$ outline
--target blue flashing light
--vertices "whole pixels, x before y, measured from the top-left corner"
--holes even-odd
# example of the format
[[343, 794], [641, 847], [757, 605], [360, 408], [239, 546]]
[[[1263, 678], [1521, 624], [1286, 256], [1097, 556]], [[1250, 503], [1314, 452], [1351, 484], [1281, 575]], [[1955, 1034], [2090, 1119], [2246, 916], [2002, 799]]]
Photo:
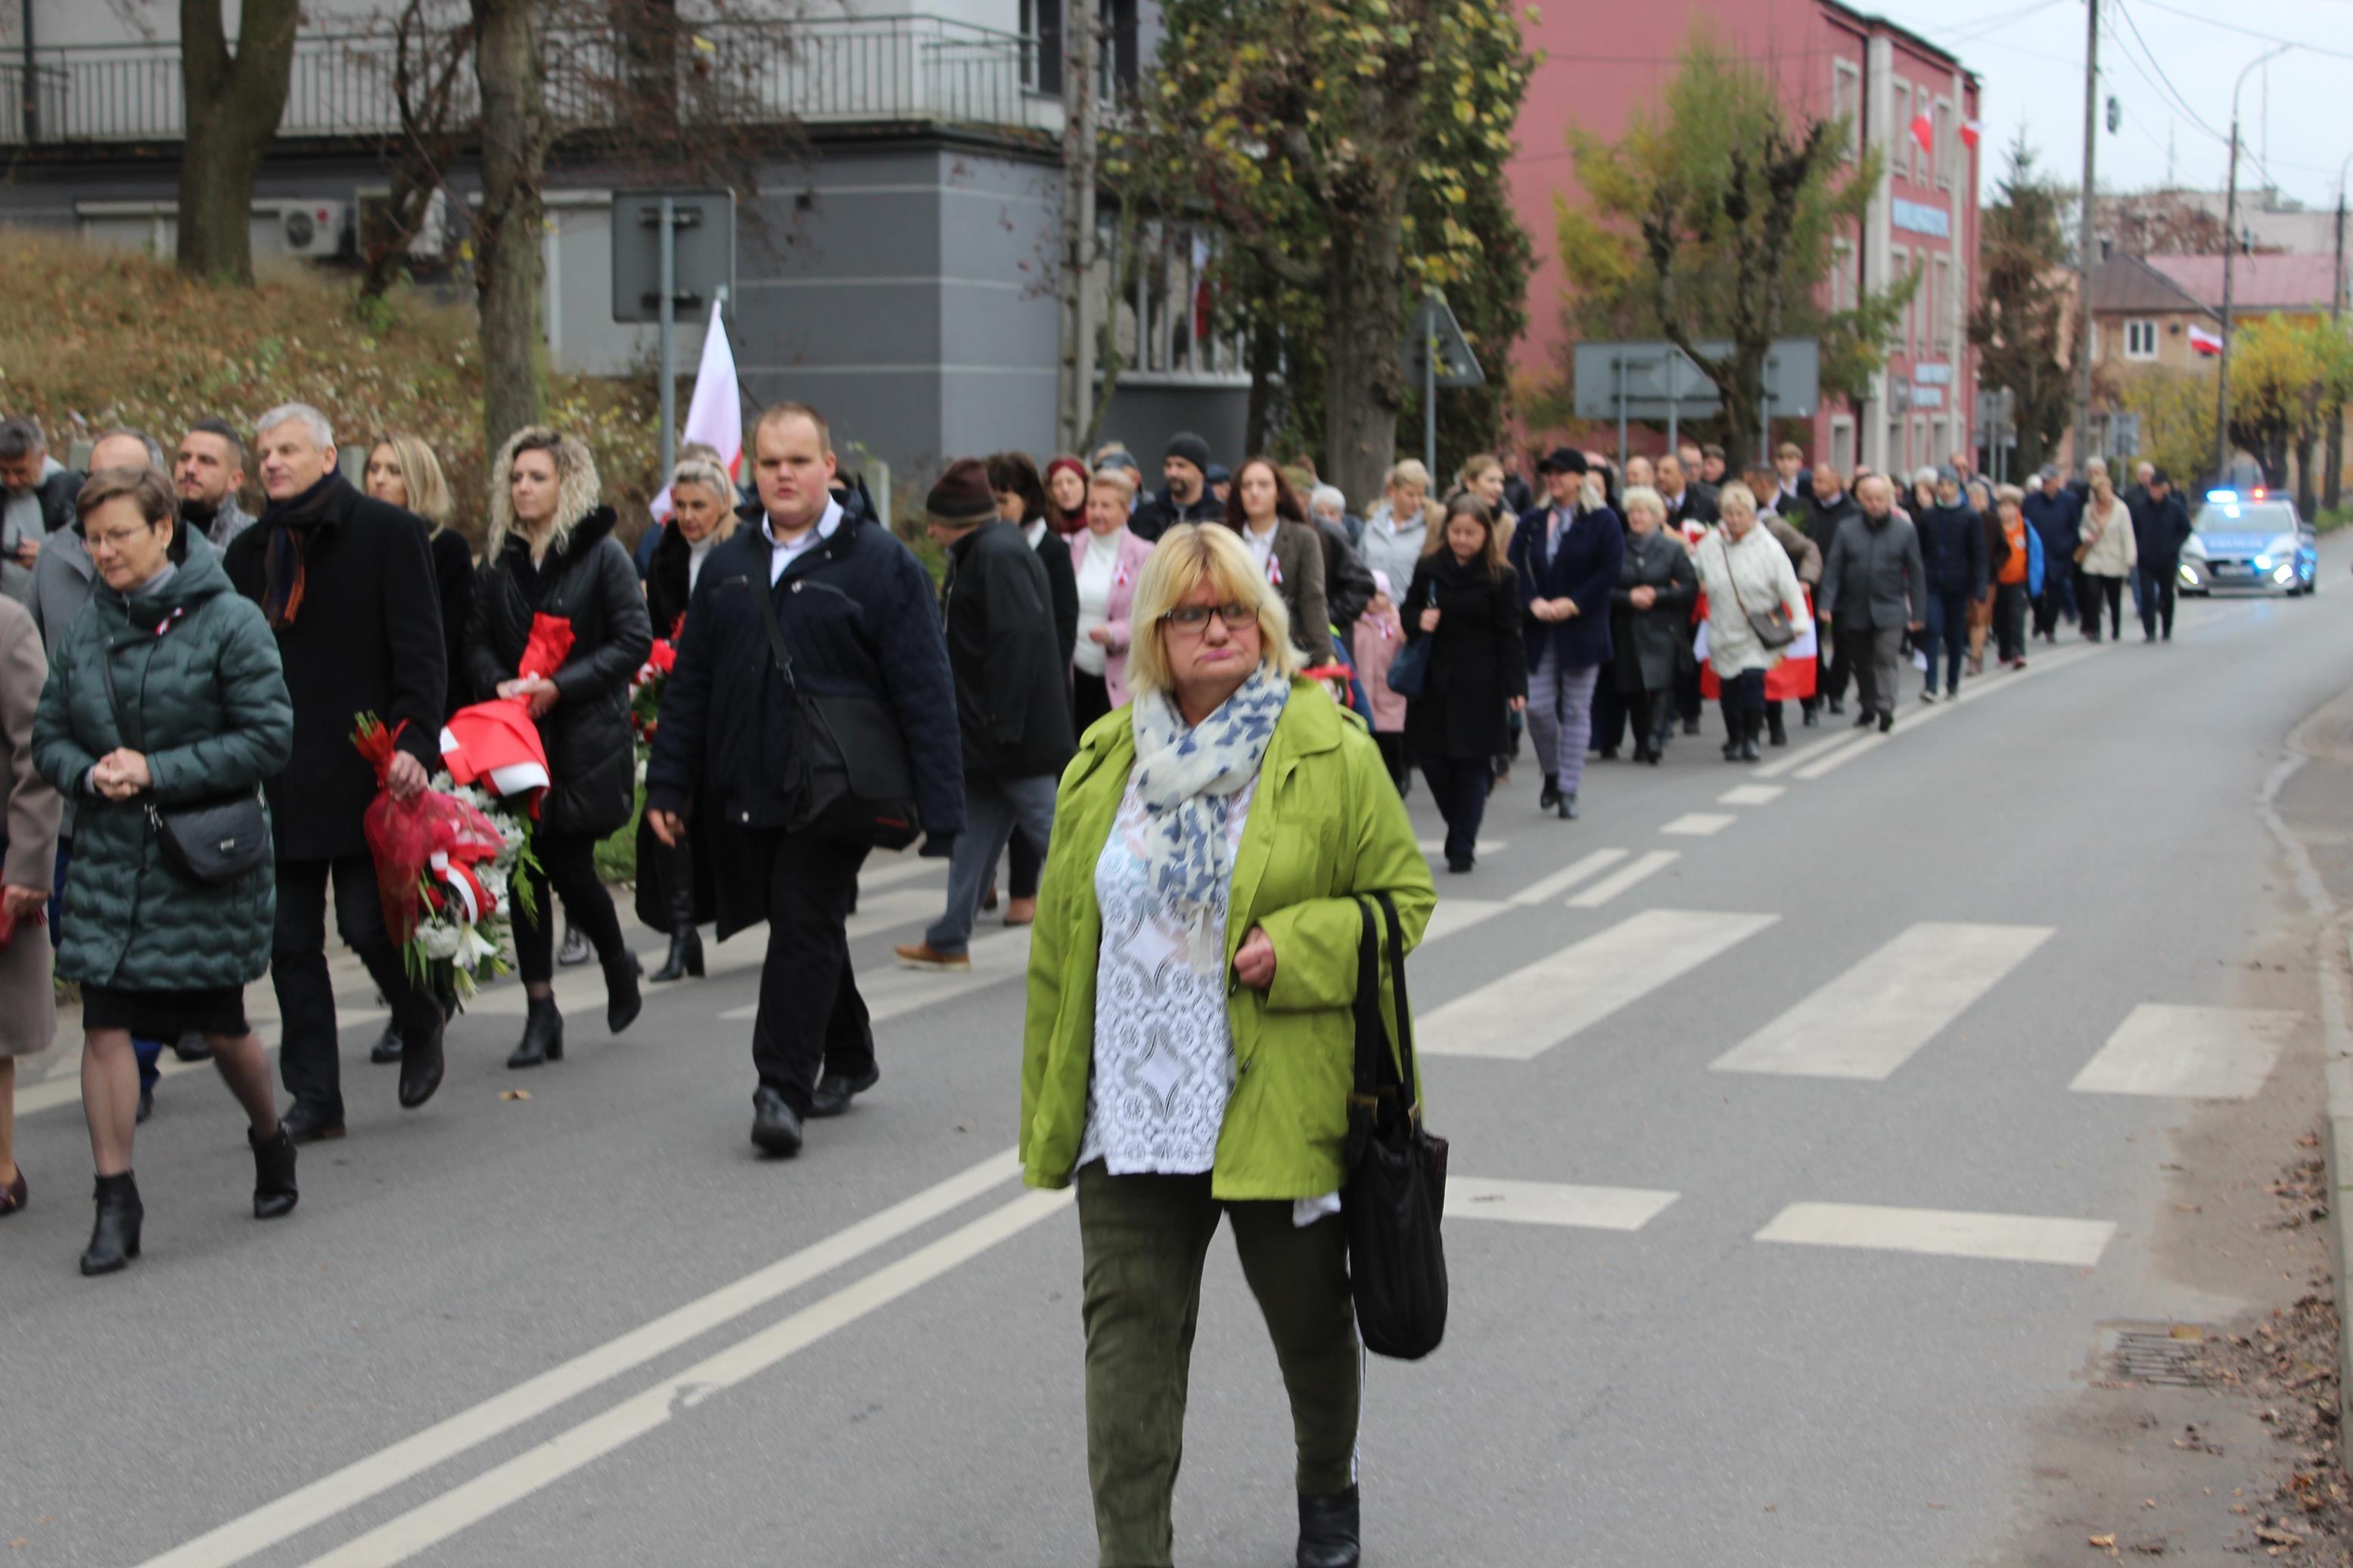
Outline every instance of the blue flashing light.
[[2236, 489], [2211, 489], [2207, 493], [2206, 500], [2211, 502], [2224, 503], [2235, 503], [2239, 499]]

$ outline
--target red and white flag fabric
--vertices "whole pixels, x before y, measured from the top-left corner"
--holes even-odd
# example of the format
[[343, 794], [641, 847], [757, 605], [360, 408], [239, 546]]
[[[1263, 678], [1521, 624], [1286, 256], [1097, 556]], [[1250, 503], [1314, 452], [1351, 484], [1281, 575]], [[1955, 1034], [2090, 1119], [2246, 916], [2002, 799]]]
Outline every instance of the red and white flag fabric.
[[[741, 398], [735, 363], [723, 322], [721, 303], [714, 301], [684, 426], [683, 444], [704, 444], [719, 451], [721, 463], [733, 479], [740, 480], [743, 441]], [[667, 482], [649, 508], [654, 520], [666, 521], [672, 509]]]
[[1279, 588], [1282, 583], [1282, 572], [1278, 559], [1270, 552], [1267, 560], [1267, 577], [1270, 584]]
[[2189, 342], [2191, 349], [2201, 355], [2219, 356], [2222, 351], [2223, 343], [2219, 334], [2200, 325], [2193, 324], [2189, 327]]
[[[1802, 700], [1816, 695], [1819, 680], [1819, 640], [1813, 617], [1811, 595], [1807, 593], [1808, 623], [1805, 629], [1782, 650], [1780, 660], [1765, 672], [1765, 699], [1769, 701]], [[1694, 655], [1701, 668], [1702, 696], [1708, 701], [1721, 698], [1721, 681], [1708, 661], [1709, 632], [1705, 595], [1697, 600], [1698, 629], [1694, 638]]]
[[1971, 120], [1964, 122], [1959, 131], [1959, 136], [1964, 145], [1974, 151], [1978, 147], [1982, 133], [1982, 121], [1976, 120]]
[[1933, 154], [1933, 122], [1929, 114], [1922, 113], [1915, 116], [1910, 124], [1910, 133], [1924, 153]]

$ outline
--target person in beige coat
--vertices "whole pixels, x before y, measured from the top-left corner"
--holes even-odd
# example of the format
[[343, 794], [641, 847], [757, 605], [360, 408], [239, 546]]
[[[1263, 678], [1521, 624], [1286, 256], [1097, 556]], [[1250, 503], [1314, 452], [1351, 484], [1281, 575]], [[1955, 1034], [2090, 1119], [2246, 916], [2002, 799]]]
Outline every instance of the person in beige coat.
[[2106, 605], [2111, 637], [2120, 637], [2124, 582], [2133, 576], [2137, 563], [2137, 542], [2128, 507], [2114, 489], [2113, 481], [2105, 468], [2095, 468], [2090, 474], [2090, 494], [2085, 503], [2080, 526], [2077, 572], [2082, 625], [2087, 641], [2098, 643], [2102, 604]]
[[8, 940], [0, 948], [0, 1218], [14, 1214], [27, 1202], [26, 1180], [14, 1161], [15, 1058], [48, 1050], [53, 1040], [56, 1016], [50, 945], [40, 924], [54, 871], [62, 799], [34, 768], [32, 729], [47, 671], [40, 637], [28, 611], [15, 601], [0, 596], [0, 776], [5, 779], [5, 839], [0, 839], [0, 925], [8, 928]]

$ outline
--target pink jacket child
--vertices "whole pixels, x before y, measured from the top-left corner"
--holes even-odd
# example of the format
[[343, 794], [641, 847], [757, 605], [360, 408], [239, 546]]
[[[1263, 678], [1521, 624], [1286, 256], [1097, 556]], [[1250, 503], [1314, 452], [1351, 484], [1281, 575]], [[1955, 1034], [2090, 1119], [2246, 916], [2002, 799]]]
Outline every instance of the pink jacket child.
[[1358, 674], [1371, 704], [1373, 730], [1383, 732], [1402, 731], [1406, 724], [1407, 699], [1390, 689], [1386, 677], [1392, 660], [1404, 643], [1403, 626], [1384, 572], [1375, 572], [1377, 591], [1354, 627], [1352, 651]]
[[[1132, 695], [1124, 679], [1133, 634], [1130, 619], [1134, 593], [1153, 545], [1124, 527], [1117, 532], [1118, 550], [1106, 606], [1105, 682], [1113, 707], [1126, 705]], [[1083, 528], [1069, 539], [1074, 573], [1084, 573], [1092, 533]]]

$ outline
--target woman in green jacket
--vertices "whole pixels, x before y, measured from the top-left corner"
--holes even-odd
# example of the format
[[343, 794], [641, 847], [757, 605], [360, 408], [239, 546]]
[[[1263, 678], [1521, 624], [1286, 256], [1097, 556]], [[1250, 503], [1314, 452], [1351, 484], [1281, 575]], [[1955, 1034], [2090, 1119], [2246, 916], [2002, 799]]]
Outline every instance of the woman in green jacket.
[[1124, 1568], [1171, 1563], [1171, 1508], [1203, 1258], [1221, 1215], [1230, 1220], [1243, 1268], [1270, 1328], [1292, 1402], [1298, 1441], [1299, 1564], [1339, 1568], [1358, 1563], [1358, 1506], [1354, 1470], [1361, 1370], [1338, 1202], [1354, 1057], [1360, 894], [1388, 892], [1412, 944], [1435, 904], [1430, 875], [1375, 743], [1315, 683], [1299, 679], [1283, 604], [1229, 530], [1173, 527], [1148, 558], [1136, 590], [1128, 677], [1135, 699], [1091, 727], [1062, 779], [1029, 970], [1020, 1146], [1030, 1185], [1077, 1188], [1082, 1245], [1089, 1455], [1102, 1563]]
[[91, 476], [77, 499], [81, 531], [101, 583], [58, 641], [34, 726], [33, 752], [41, 775], [79, 803], [57, 972], [81, 985], [85, 1041], [81, 1087], [97, 1172], [97, 1222], [79, 1267], [85, 1275], [113, 1272], [139, 1255], [143, 1212], [130, 1163], [139, 1086], [132, 1037], [174, 1039], [192, 1030], [207, 1036], [219, 1071], [248, 1113], [256, 1167], [255, 1217], [280, 1218], [296, 1205], [295, 1151], [279, 1122], [262, 1047], [247, 1022], [241, 990], [268, 968], [275, 913], [275, 869], [268, 861], [227, 885], [203, 885], [179, 877], [164, 861], [151, 812], [252, 795], [290, 755], [293, 717], [276, 642], [258, 607], [236, 593], [212, 551], [172, 562], [178, 504], [170, 482], [153, 470], [107, 469]]

